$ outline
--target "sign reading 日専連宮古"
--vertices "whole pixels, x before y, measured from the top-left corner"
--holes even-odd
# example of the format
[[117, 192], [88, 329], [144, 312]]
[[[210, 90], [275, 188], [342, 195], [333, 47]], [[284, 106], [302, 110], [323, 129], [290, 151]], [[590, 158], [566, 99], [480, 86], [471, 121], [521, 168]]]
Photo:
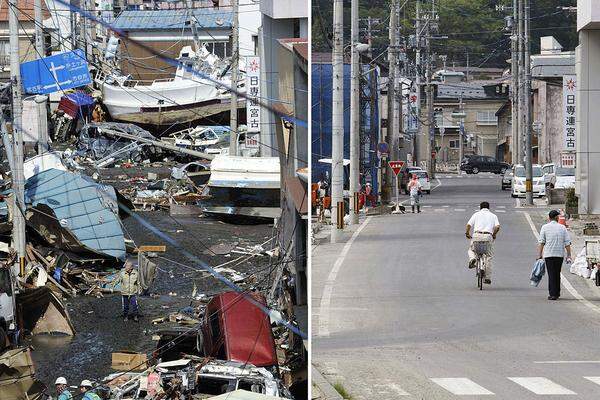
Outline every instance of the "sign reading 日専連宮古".
[[563, 78], [563, 115], [564, 137], [564, 150], [571, 151], [576, 151], [576, 81], [577, 83], [576, 75], [565, 75]]
[[246, 58], [246, 92], [247, 98], [246, 102], [247, 120], [246, 147], [249, 148], [259, 148], [260, 118], [260, 58], [256, 56], [250, 56]]
[[85, 54], [82, 50], [78, 49], [77, 50], [66, 52], [21, 64], [21, 74], [23, 89], [25, 93], [32, 94], [48, 94], [53, 92], [75, 88], [87, 85], [92, 82]]

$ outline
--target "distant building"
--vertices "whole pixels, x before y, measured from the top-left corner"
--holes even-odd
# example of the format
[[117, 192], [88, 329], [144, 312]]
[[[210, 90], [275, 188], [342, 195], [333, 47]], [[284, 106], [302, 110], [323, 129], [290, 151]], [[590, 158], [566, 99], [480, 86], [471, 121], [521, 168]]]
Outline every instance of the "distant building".
[[[115, 20], [114, 27], [127, 33], [128, 37], [171, 58], [177, 58], [182, 47], [193, 45], [194, 38], [192, 33], [191, 24], [195, 24], [200, 42], [204, 44], [210, 52], [224, 58], [232, 56], [231, 42], [232, 26], [232, 10], [228, 3], [222, 2], [216, 6], [211, 2], [198, 2], [193, 10], [171, 7], [165, 9], [163, 3], [157, 3], [157, 8], [141, 7], [137, 10], [124, 10]], [[173, 66], [139, 46], [127, 40], [121, 40], [121, 55], [123, 72], [141, 80], [151, 80], [171, 77], [175, 70]], [[257, 4], [251, 0], [239, 0], [243, 11], [238, 14], [239, 24], [239, 47], [241, 56], [256, 55], [258, 48], [258, 32], [260, 24], [260, 13]], [[170, 5], [178, 3], [164, 2]]]
[[[452, 117], [452, 113], [459, 111], [461, 99], [466, 116], [464, 120], [464, 137], [463, 148], [464, 154], [474, 154], [497, 157], [498, 131], [498, 119], [495, 112], [506, 102], [508, 95], [508, 86], [496, 80], [481, 81], [435, 82], [434, 87], [435, 148], [437, 163], [458, 163], [460, 145], [459, 132], [460, 120]], [[419, 160], [425, 160], [427, 156], [426, 149], [427, 126], [421, 126], [422, 138], [419, 142]], [[422, 120], [427, 120], [427, 108], [422, 104], [421, 111]], [[424, 93], [420, 98], [425, 99]]]
[[[19, 9], [18, 13], [19, 27], [19, 47], [20, 61], [23, 62], [34, 60], [38, 57], [34, 47], [35, 39], [34, 7], [34, 0], [18, 0], [17, 5]], [[8, 20], [10, 9], [6, 0], [0, 0], [0, 79], [4, 80], [9, 79], [10, 73], [10, 56], [9, 33], [9, 25]], [[44, 4], [43, 9], [45, 18], [48, 18], [48, 14], [47, 9]]]

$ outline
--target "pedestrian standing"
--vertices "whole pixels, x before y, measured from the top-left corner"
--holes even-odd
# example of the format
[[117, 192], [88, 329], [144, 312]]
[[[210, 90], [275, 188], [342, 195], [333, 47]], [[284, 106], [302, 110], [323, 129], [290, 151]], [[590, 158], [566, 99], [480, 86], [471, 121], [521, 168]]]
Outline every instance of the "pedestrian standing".
[[420, 212], [420, 199], [422, 186], [418, 179], [417, 175], [413, 174], [411, 179], [407, 186], [410, 196], [412, 212], [413, 214], [415, 211], [415, 205], [419, 214]]
[[100, 396], [95, 393], [92, 389], [93, 386], [90, 380], [85, 379], [81, 382], [80, 387], [80, 391], [82, 395], [81, 399], [84, 400], [101, 400]]
[[372, 187], [371, 185], [368, 181], [365, 186], [365, 191], [364, 189], [365, 197], [365, 205], [368, 209], [369, 206], [373, 207], [375, 203], [373, 200], [373, 196]]
[[73, 398], [71, 394], [67, 389], [67, 382], [66, 378], [62, 377], [60, 377], [56, 379], [55, 384], [56, 391], [58, 395], [57, 400], [72, 400]]
[[119, 283], [121, 287], [123, 318], [126, 322], [130, 316], [134, 321], [138, 321], [138, 309], [137, 296], [140, 292], [138, 272], [134, 269], [133, 260], [126, 260], [124, 267], [117, 277], [110, 286], [116, 287]]
[[557, 300], [560, 296], [560, 288], [561, 270], [565, 255], [565, 249], [567, 256], [567, 263], [571, 263], [571, 239], [566, 227], [558, 222], [560, 212], [556, 210], [549, 211], [549, 222], [541, 227], [539, 238], [538, 253], [538, 259], [544, 259], [548, 276], [548, 287], [549, 293], [548, 300]]

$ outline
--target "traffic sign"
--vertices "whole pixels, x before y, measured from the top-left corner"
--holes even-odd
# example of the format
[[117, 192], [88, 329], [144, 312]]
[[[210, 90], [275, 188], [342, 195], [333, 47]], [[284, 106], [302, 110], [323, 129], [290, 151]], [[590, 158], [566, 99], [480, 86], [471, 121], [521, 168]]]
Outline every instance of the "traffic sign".
[[390, 167], [393, 171], [396, 177], [399, 174], [402, 168], [405, 164], [405, 162], [403, 161], [388, 161], [388, 163]]
[[92, 83], [86, 58], [84, 53], [80, 48], [74, 51], [66, 52], [21, 64], [21, 75], [23, 88], [26, 93], [33, 94], [46, 94], [87, 85]]
[[377, 145], [377, 149], [379, 153], [384, 154], [389, 154], [389, 147], [387, 143], [383, 142], [382, 142]]

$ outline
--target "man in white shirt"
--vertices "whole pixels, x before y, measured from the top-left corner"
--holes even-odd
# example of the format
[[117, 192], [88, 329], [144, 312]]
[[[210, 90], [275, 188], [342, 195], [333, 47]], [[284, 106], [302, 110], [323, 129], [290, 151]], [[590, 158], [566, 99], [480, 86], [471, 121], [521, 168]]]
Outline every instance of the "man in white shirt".
[[[466, 237], [472, 241], [468, 251], [469, 261], [469, 268], [474, 268], [476, 264], [477, 255], [474, 250], [474, 242], [488, 242], [487, 250], [486, 254], [487, 258], [485, 265], [485, 284], [491, 284], [493, 249], [493, 243], [500, 229], [500, 225], [497, 216], [490, 211], [488, 202], [482, 202], [480, 205], [480, 210], [472, 215], [466, 226]], [[473, 234], [470, 233], [473, 229]]]
[[538, 259], [544, 258], [546, 269], [548, 273], [548, 283], [549, 293], [548, 300], [557, 300], [560, 296], [560, 279], [562, 266], [566, 251], [568, 264], [571, 260], [571, 239], [569, 233], [564, 225], [558, 223], [560, 212], [552, 209], [549, 213], [549, 223], [545, 224], [540, 230], [538, 250]]

